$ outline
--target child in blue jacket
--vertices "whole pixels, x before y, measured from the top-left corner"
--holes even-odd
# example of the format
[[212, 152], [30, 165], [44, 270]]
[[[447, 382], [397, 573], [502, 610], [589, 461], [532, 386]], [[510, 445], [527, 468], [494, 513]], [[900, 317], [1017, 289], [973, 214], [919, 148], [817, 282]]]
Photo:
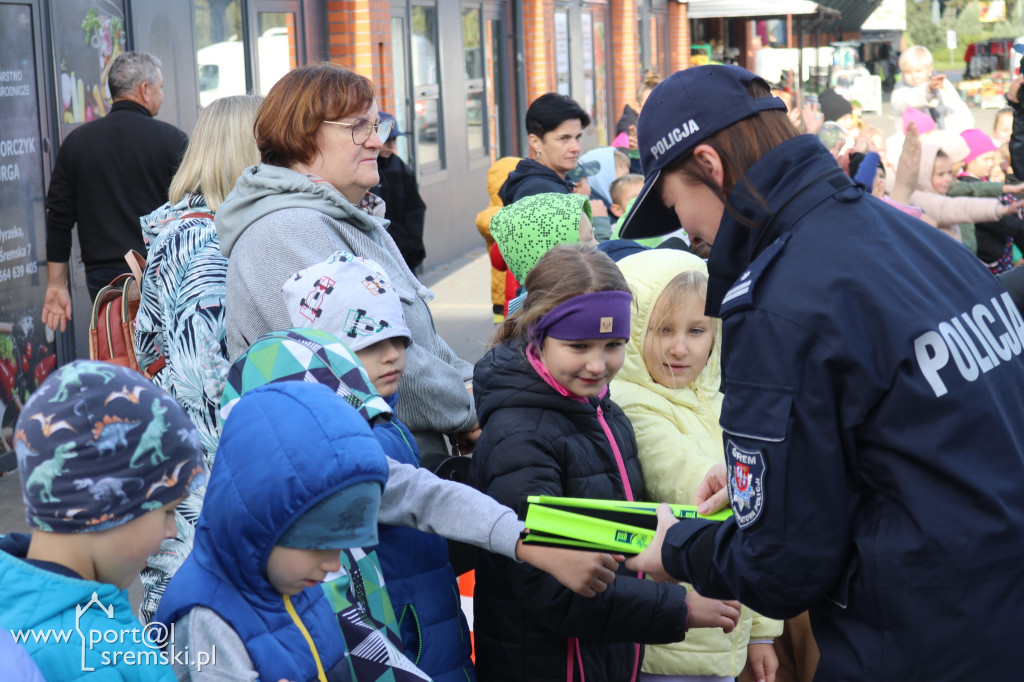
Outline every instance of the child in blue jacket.
[[[30, 535], [13, 534], [0, 538], [0, 627], [9, 631], [34, 660], [45, 679], [67, 681], [86, 677], [128, 680], [175, 680], [152, 630], [145, 629], [132, 613], [127, 589], [165, 538], [176, 536], [174, 509], [192, 488], [205, 480], [198, 433], [184, 412], [167, 393], [132, 370], [100, 362], [76, 361], [61, 368], [47, 379], [24, 405], [15, 428], [15, 446]], [[0, 655], [0, 668], [9, 673], [15, 661]]]

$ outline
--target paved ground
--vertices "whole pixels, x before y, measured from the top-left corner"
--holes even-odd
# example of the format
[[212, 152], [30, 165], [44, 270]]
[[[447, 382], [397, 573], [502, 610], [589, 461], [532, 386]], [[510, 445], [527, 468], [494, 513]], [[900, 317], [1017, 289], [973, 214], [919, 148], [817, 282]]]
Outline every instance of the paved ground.
[[[424, 274], [421, 280], [437, 294], [431, 306], [438, 330], [458, 355], [472, 363], [479, 359], [494, 328], [491, 318], [489, 260], [482, 243], [478, 247]], [[27, 531], [20, 491], [20, 486], [17, 471], [0, 478], [0, 533]], [[973, 109], [978, 127], [991, 132], [997, 109]], [[892, 117], [887, 115], [868, 114], [865, 118], [885, 132], [892, 132], [894, 124]], [[134, 603], [138, 604], [139, 584], [137, 581], [130, 592]], [[475, 227], [467, 226], [472, 232], [476, 238]]]

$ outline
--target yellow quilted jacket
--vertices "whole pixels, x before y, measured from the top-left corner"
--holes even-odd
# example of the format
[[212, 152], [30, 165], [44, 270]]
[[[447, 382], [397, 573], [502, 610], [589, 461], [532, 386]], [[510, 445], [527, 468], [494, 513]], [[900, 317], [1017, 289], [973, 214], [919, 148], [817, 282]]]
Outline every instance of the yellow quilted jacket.
[[[716, 338], [707, 366], [695, 380], [685, 387], [672, 389], [657, 384], [650, 376], [643, 360], [642, 351], [655, 303], [670, 281], [681, 271], [696, 269], [706, 273], [706, 265], [696, 256], [672, 249], [653, 249], [627, 257], [618, 263], [634, 294], [635, 305], [625, 363], [611, 386], [611, 398], [622, 408], [634, 427], [645, 484], [645, 500], [691, 505], [698, 487], [713, 464], [724, 462], [722, 431], [719, 422], [722, 402], [720, 353], [721, 323], [716, 321]], [[748, 641], [773, 639], [782, 633], [782, 622], [764, 618], [744, 607], [739, 624], [728, 636], [720, 629], [695, 628], [688, 631], [684, 642], [669, 645], [647, 646], [642, 671], [653, 674], [737, 676], [745, 667]]]

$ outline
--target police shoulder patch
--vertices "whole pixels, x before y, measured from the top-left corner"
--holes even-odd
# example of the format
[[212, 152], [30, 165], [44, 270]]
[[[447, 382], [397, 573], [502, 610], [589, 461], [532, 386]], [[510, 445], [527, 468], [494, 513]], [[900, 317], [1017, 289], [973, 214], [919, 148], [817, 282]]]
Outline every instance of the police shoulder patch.
[[753, 293], [757, 282], [782, 250], [790, 235], [788, 232], [779, 238], [765, 249], [746, 269], [727, 292], [723, 298], [720, 313], [724, 317], [727, 312], [732, 312], [751, 307], [753, 303]]
[[728, 438], [726, 448], [726, 454], [729, 496], [734, 517], [740, 527], [748, 527], [759, 518], [764, 507], [765, 498], [764, 481], [766, 466], [763, 450], [749, 450], [739, 447], [732, 438]]

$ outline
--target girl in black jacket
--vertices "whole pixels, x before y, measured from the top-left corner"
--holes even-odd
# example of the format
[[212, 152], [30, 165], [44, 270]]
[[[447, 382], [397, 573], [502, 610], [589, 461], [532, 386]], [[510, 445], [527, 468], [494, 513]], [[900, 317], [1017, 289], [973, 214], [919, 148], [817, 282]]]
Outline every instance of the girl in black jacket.
[[[493, 346], [474, 368], [474, 391], [482, 432], [472, 459], [473, 484], [503, 503], [517, 509], [529, 494], [628, 500], [643, 487], [633, 430], [620, 408], [609, 399], [607, 385], [622, 365], [629, 333], [631, 294], [614, 262], [590, 245], [559, 245], [542, 257], [526, 279], [527, 298], [521, 311], [500, 327]], [[687, 626], [734, 628], [739, 604], [706, 599], [675, 584], [655, 584], [623, 569], [605, 592], [583, 599], [532, 567], [499, 556], [478, 556], [474, 610], [477, 672], [481, 681], [585, 679], [589, 682], [636, 680], [642, 659], [642, 643], [665, 643], [683, 640]]]

